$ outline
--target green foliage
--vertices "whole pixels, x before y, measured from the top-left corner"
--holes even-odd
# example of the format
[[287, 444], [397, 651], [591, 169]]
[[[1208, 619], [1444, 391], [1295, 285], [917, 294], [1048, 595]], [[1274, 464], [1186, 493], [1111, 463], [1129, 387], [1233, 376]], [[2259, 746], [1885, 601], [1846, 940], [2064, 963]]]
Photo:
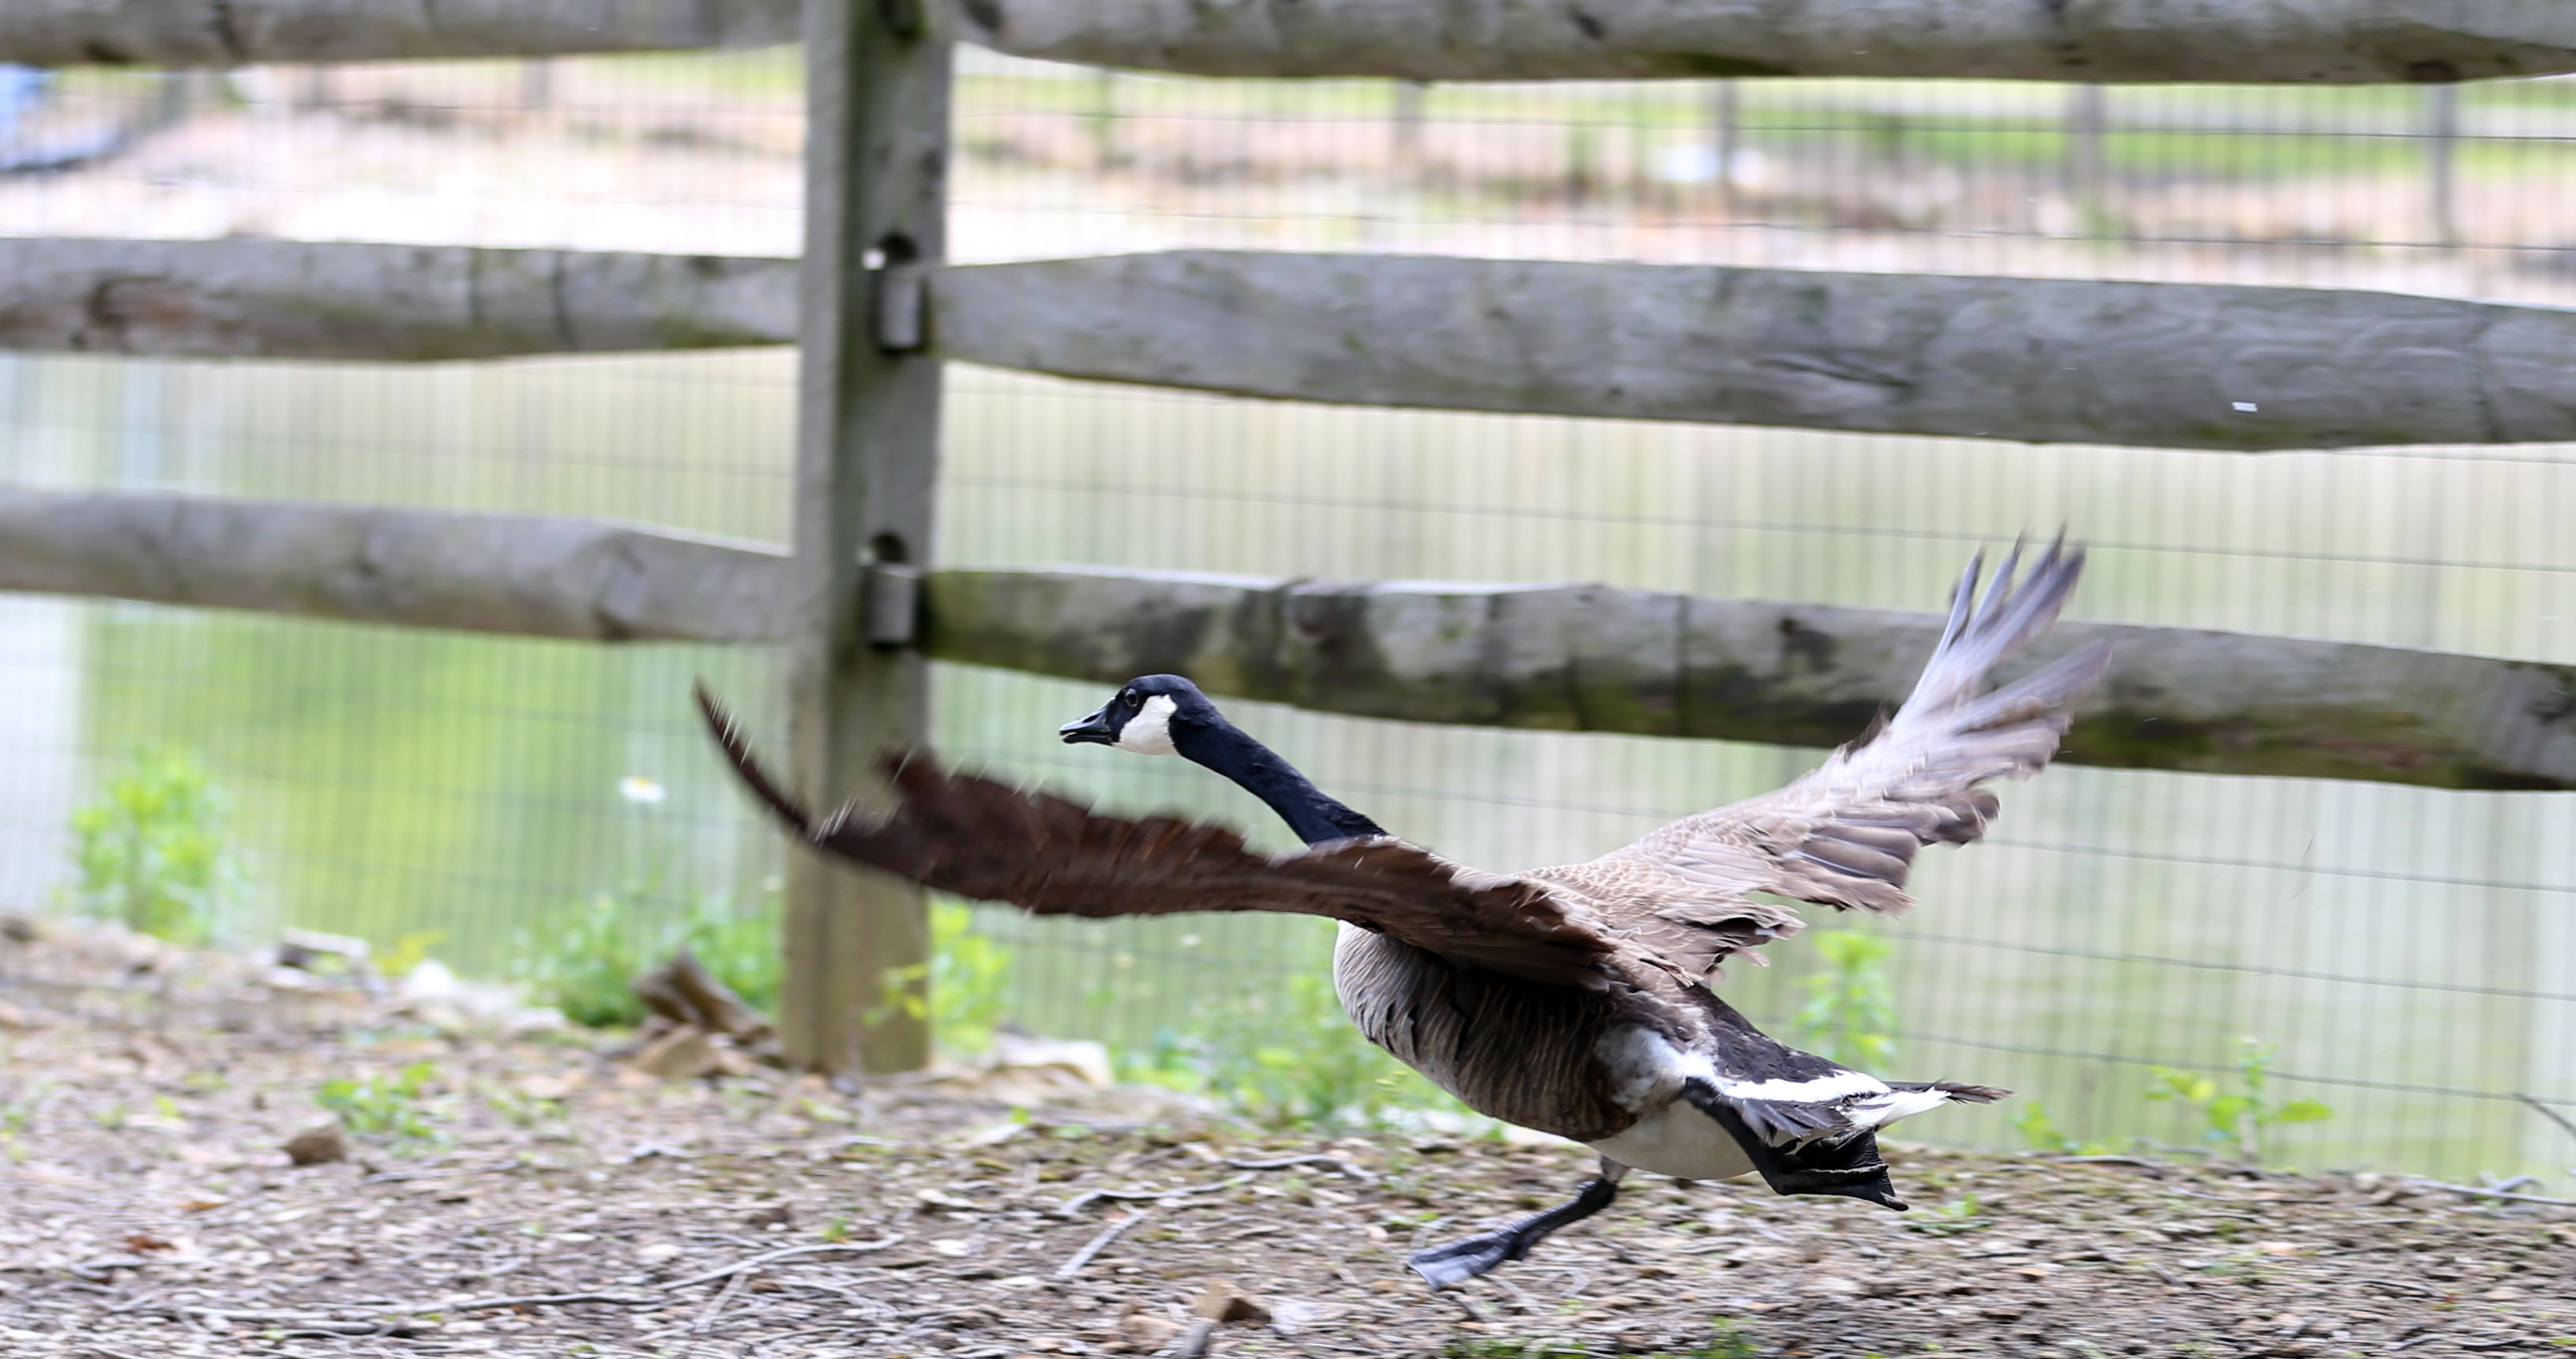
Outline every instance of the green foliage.
[[2146, 1092], [2149, 1099], [2179, 1103], [2198, 1111], [2206, 1125], [2202, 1136], [2214, 1144], [2232, 1146], [2247, 1164], [2260, 1164], [2263, 1158], [2263, 1135], [2277, 1126], [2322, 1121], [2333, 1116], [2330, 1107], [2316, 1100], [2300, 1099], [2275, 1102], [2268, 1087], [2269, 1069], [2276, 1056], [2275, 1048], [2250, 1037], [2242, 1038], [2236, 1073], [2239, 1090], [2222, 1094], [2217, 1079], [2204, 1074], [2163, 1067], [2152, 1068], [2154, 1082]]
[[375, 966], [380, 975], [389, 980], [399, 980], [407, 976], [429, 957], [431, 949], [447, 939], [446, 931], [409, 931], [397, 937], [393, 945], [374, 958]]
[[315, 1103], [336, 1115], [351, 1135], [388, 1137], [398, 1143], [435, 1142], [439, 1137], [417, 1104], [429, 1084], [437, 1078], [436, 1064], [424, 1061], [410, 1064], [393, 1075], [328, 1079], [316, 1090]]
[[778, 901], [768, 893], [750, 910], [739, 909], [729, 897], [707, 896], [684, 908], [651, 887], [636, 887], [621, 893], [596, 895], [522, 931], [514, 951], [514, 978], [527, 985], [532, 997], [563, 1012], [571, 1021], [591, 1027], [629, 1027], [641, 1022], [646, 1011], [630, 986], [633, 978], [685, 946], [719, 979], [757, 1009], [773, 1013], [779, 985]]
[[1992, 1220], [1983, 1216], [1983, 1207], [1977, 1195], [1969, 1193], [1944, 1203], [1928, 1212], [1910, 1215], [1901, 1223], [1906, 1229], [1937, 1236], [1959, 1235], [1993, 1226]]
[[971, 908], [952, 901], [934, 901], [929, 908], [930, 962], [886, 969], [883, 975], [881, 1001], [863, 1017], [870, 1025], [898, 1012], [929, 1023], [936, 1044], [951, 1055], [972, 1056], [987, 1050], [1004, 1015], [1006, 986], [1013, 957], [1009, 949], [976, 928]]
[[71, 820], [75, 881], [69, 889], [69, 904], [79, 914], [120, 923], [130, 930], [179, 943], [202, 942], [217, 930], [235, 875], [224, 842], [224, 808], [207, 775], [185, 751], [163, 748], [137, 751], [125, 768], [107, 780], [101, 799], [76, 810]]
[[2080, 1141], [2067, 1135], [2058, 1127], [2044, 1102], [2036, 1099], [2027, 1099], [2020, 1102], [2020, 1111], [2011, 1121], [2031, 1149], [2050, 1153], [2092, 1155], [2111, 1153], [2117, 1149], [2117, 1144], [2099, 1141]]
[[2027, 1145], [2035, 1150], [2064, 1153], [2074, 1150], [2074, 1142], [2061, 1132], [2043, 1102], [2037, 1099], [2022, 1100], [2020, 1111], [2012, 1120], [2013, 1125], [2022, 1135]]
[[1004, 1013], [1005, 992], [1012, 961], [1011, 950], [975, 928], [972, 909], [962, 904], [940, 900], [930, 907], [931, 959], [931, 1018], [935, 1039], [944, 1049], [972, 1055], [987, 1050]]
[[1859, 1068], [1883, 1067], [1897, 1052], [1892, 1033], [1897, 1023], [1892, 986], [1883, 965], [1893, 949], [1891, 940], [1857, 929], [1817, 931], [1812, 937], [1826, 968], [1804, 979], [1809, 997], [1794, 1019], [1799, 1039], [1817, 1054], [1844, 1065]]
[[1421, 1125], [1423, 1113], [1437, 1111], [1467, 1121], [1478, 1116], [1363, 1037], [1343, 1013], [1329, 977], [1317, 973], [1295, 973], [1201, 1010], [1201, 1031], [1190, 1039], [1161, 1035], [1147, 1060], [1129, 1062], [1130, 1076], [1203, 1093], [1264, 1126], [1305, 1129], [1378, 1128]]

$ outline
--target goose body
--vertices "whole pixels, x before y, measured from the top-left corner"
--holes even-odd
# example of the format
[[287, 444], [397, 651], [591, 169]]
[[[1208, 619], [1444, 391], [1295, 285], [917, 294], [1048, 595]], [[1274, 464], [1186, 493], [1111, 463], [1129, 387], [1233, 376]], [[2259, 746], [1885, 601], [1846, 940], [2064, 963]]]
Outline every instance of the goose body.
[[897, 798], [890, 815], [814, 817], [767, 774], [711, 697], [699, 694], [714, 731], [751, 789], [814, 848], [945, 890], [1050, 914], [1104, 916], [1222, 909], [1297, 912], [1339, 920], [1333, 979], [1346, 1013], [1369, 1039], [1480, 1113], [1594, 1147], [1603, 1171], [1568, 1205], [1414, 1257], [1413, 1266], [1435, 1284], [1451, 1283], [1521, 1257], [1546, 1234], [1607, 1205], [1630, 1166], [1693, 1180], [1758, 1172], [1777, 1192], [1854, 1196], [1902, 1210], [1874, 1141], [1877, 1129], [1953, 1100], [1990, 1101], [2005, 1092], [1965, 1084], [1888, 1082], [1772, 1040], [1708, 989], [1723, 961], [1801, 929], [1797, 915], [1755, 893], [1890, 914], [1907, 909], [1906, 870], [1922, 845], [1975, 840], [1997, 807], [1984, 782], [2034, 773], [2055, 752], [2071, 704], [2103, 670], [2106, 647], [2072, 654], [1998, 691], [1984, 692], [1987, 672], [2051, 625], [2081, 571], [2081, 555], [2058, 546], [2016, 582], [2017, 548], [1981, 598], [1975, 561], [1961, 579], [1942, 638], [1909, 699], [1891, 718], [1785, 789], [1676, 821], [1594, 860], [1506, 875], [1474, 870], [1391, 836], [1230, 723], [1184, 678], [1152, 675], [1129, 682], [1100, 710], [1062, 729], [1065, 740], [1193, 759], [1259, 795], [1309, 847], [1302, 854], [1260, 855], [1223, 828], [1169, 818], [1123, 819], [911, 758], [887, 765]]

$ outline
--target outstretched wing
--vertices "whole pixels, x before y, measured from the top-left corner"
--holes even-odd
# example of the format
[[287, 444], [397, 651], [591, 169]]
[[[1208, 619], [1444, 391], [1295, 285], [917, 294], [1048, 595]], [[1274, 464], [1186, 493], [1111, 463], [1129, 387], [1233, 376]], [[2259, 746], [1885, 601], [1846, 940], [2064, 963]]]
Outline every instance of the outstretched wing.
[[890, 759], [886, 768], [896, 798], [891, 813], [871, 819], [847, 808], [819, 820], [771, 777], [723, 707], [701, 685], [696, 694], [711, 730], [750, 791], [816, 850], [960, 896], [1015, 905], [1038, 914], [1106, 917], [1203, 911], [1300, 913], [1347, 921], [1451, 957], [1533, 980], [1591, 985], [1604, 979], [1599, 962], [1617, 943], [1588, 907], [1543, 883], [1468, 869], [1391, 837], [1353, 840], [1274, 857], [1250, 851], [1230, 829], [1169, 818], [1128, 819], [1100, 814], [1077, 802], [939, 768], [930, 758]]
[[1565, 883], [1602, 905], [1614, 928], [1628, 930], [1647, 951], [1692, 977], [1703, 976], [1727, 955], [1800, 927], [1792, 913], [1749, 896], [1757, 890], [1821, 904], [1895, 914], [1912, 906], [1904, 886], [1914, 854], [1925, 844], [1973, 842], [1998, 808], [1987, 780], [2027, 777], [2051, 759], [2070, 720], [2068, 708], [2101, 674], [2110, 656], [2107, 643], [2085, 648], [1995, 692], [1981, 693], [1988, 672], [2049, 628], [2081, 573], [2083, 554], [2058, 542], [2017, 582], [2018, 544], [1980, 599], [1977, 590], [1983, 554], [1968, 564], [1940, 642], [1905, 704], [1882, 727], [1835, 752], [1821, 767], [1778, 791], [1676, 821], [1617, 851], [1585, 863], [1532, 871], [1527, 877]]

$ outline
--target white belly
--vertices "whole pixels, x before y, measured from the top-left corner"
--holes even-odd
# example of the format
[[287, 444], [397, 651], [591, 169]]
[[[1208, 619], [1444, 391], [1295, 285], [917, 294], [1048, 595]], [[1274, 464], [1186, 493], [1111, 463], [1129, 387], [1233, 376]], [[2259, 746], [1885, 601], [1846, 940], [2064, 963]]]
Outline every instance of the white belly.
[[1687, 1102], [1677, 1100], [1663, 1106], [1617, 1136], [1589, 1144], [1600, 1154], [1626, 1165], [1678, 1178], [1698, 1180], [1727, 1179], [1753, 1170], [1753, 1164], [1741, 1147], [1718, 1123]]

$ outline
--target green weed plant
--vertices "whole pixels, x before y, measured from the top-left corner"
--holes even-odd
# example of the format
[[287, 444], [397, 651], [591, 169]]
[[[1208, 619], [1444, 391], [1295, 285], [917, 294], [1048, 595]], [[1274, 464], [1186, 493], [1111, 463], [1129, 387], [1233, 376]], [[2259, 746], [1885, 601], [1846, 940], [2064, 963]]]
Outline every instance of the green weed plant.
[[393, 1075], [328, 1079], [316, 1089], [315, 1103], [338, 1117], [345, 1129], [354, 1136], [384, 1138], [400, 1146], [435, 1142], [441, 1139], [419, 1104], [429, 1085], [438, 1077], [435, 1063], [425, 1061], [409, 1064]]
[[714, 975], [756, 1009], [774, 1014], [780, 977], [779, 905], [775, 894], [765, 894], [747, 910], [725, 895], [707, 895], [683, 906], [652, 886], [640, 886], [579, 902], [523, 931], [514, 952], [513, 978], [527, 986], [533, 999], [558, 1009], [571, 1021], [593, 1028], [631, 1027], [642, 1022], [646, 1011], [631, 987], [632, 979], [685, 946]]
[[1896, 1045], [1892, 1035], [1897, 1025], [1893, 988], [1884, 965], [1893, 950], [1892, 941], [1862, 930], [1824, 930], [1813, 933], [1814, 944], [1825, 965], [1822, 970], [1803, 979], [1809, 996], [1793, 1021], [1800, 1041], [1817, 1054], [1842, 1065], [1861, 1069], [1884, 1068], [1896, 1055]]
[[2182, 1104], [2196, 1111], [2206, 1125], [2202, 1136], [2211, 1143], [2232, 1148], [2247, 1165], [2263, 1163], [2265, 1134], [2281, 1126], [2322, 1121], [2332, 1117], [2331, 1107], [2312, 1099], [2275, 1100], [2269, 1086], [2269, 1071], [2277, 1053], [2275, 1047], [2250, 1037], [2242, 1038], [2235, 1073], [2238, 1090], [2222, 1094], [2218, 1080], [2206, 1074], [2163, 1067], [2153, 1068], [2153, 1083], [2145, 1094], [2151, 1100]]
[[182, 944], [202, 943], [217, 933], [237, 876], [225, 843], [225, 807], [204, 770], [185, 751], [164, 747], [137, 751], [123, 769], [108, 778], [99, 800], [75, 810], [70, 823], [74, 880], [68, 889], [69, 907], [79, 915], [116, 922], [135, 932]]
[[1376, 1129], [1424, 1126], [1427, 1113], [1472, 1126], [1486, 1121], [1366, 1039], [1344, 1014], [1330, 979], [1319, 971], [1290, 974], [1200, 1011], [1200, 1033], [1188, 1038], [1160, 1037], [1149, 1061], [1130, 1067], [1131, 1076], [1203, 1094], [1254, 1122], [1271, 1128], [1311, 1130]]

